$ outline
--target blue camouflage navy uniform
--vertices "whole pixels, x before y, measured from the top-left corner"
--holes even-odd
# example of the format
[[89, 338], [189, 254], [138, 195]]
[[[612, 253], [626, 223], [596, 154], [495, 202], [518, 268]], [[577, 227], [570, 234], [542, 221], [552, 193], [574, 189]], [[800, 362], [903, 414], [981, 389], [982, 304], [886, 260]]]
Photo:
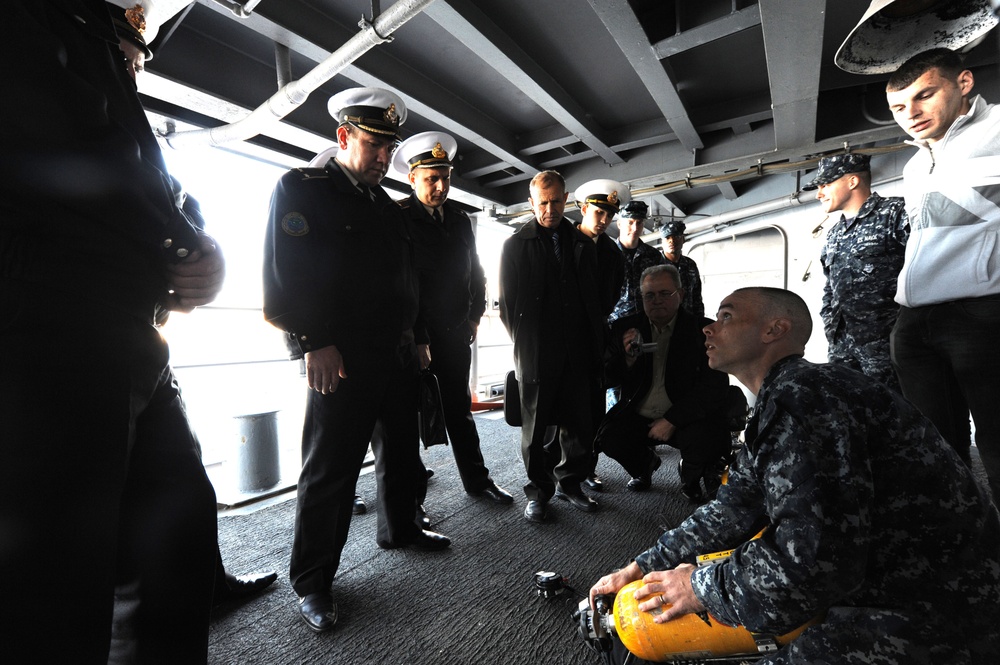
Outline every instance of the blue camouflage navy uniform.
[[644, 270], [652, 266], [663, 264], [665, 260], [663, 254], [640, 239], [637, 246], [633, 249], [627, 248], [621, 245], [620, 241], [615, 241], [624, 256], [625, 275], [620, 297], [608, 319], [609, 323], [643, 313], [640, 290], [641, 276]]
[[675, 266], [679, 271], [685, 293], [682, 305], [686, 310], [697, 318], [704, 318], [705, 310], [702, 298], [702, 287], [699, 269], [695, 261], [689, 257], [681, 255], [677, 261], [673, 261], [668, 258], [664, 257], [664, 263]]
[[821, 314], [829, 347], [828, 355], [830, 362], [845, 364], [899, 391], [899, 382], [891, 363], [889, 338], [900, 308], [894, 300], [898, 275], [902, 267], [909, 226], [903, 198], [897, 197], [884, 198], [873, 192], [853, 219], [842, 218], [829, 232], [820, 258], [827, 279], [823, 295]]
[[[838, 364], [816, 365], [792, 355], [775, 364], [764, 379], [743, 446], [717, 499], [703, 506], [677, 528], [662, 535], [656, 545], [635, 559], [643, 572], [670, 569], [701, 554], [737, 548], [727, 560], [695, 570], [691, 579], [694, 593], [717, 621], [779, 636], [824, 613], [826, 617], [786, 647], [767, 655], [760, 663], [835, 663], [888, 665], [994, 663], [1000, 650], [1000, 516], [970, 471], [924, 417], [899, 394]], [[747, 541], [763, 522], [769, 527], [761, 538]]]

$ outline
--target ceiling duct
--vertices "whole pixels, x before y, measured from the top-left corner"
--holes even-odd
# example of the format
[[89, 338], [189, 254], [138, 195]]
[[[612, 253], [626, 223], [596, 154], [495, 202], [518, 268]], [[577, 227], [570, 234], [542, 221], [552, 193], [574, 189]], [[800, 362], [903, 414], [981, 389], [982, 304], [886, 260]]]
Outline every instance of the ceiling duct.
[[355, 60], [375, 46], [391, 40], [391, 34], [431, 4], [435, 0], [400, 0], [370, 23], [364, 19], [359, 23], [363, 29], [299, 80], [288, 83], [244, 119], [216, 128], [170, 133], [163, 136], [172, 148], [181, 148], [196, 145], [217, 145], [229, 142], [246, 140], [260, 134], [269, 126], [280, 121], [304, 102], [313, 91], [331, 79]]

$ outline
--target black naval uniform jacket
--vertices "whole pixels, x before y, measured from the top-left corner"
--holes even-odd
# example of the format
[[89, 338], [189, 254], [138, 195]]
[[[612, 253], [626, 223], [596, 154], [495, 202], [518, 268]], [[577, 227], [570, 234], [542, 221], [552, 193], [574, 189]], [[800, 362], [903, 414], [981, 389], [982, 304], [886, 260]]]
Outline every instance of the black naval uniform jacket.
[[5, 20], [23, 27], [11, 31], [2, 51], [6, 54], [34, 54], [5, 71], [4, 80], [10, 89], [32, 90], [32, 94], [0, 105], [0, 180], [4, 194], [0, 198], [0, 254], [4, 276], [37, 287], [48, 297], [60, 294], [74, 301], [96, 301], [151, 322], [155, 305], [167, 292], [166, 264], [179, 262], [197, 247], [197, 227], [184, 212], [132, 82], [121, 63], [122, 56], [105, 1], [52, 0], [7, 7]]
[[[707, 319], [698, 319], [683, 308], [679, 308], [667, 355], [663, 377], [664, 387], [673, 405], [662, 416], [676, 427], [681, 428], [715, 416], [724, 406], [729, 380], [727, 374], [710, 368], [705, 350], [704, 326], [711, 322]], [[608, 411], [607, 419], [612, 420], [625, 412], [637, 412], [641, 402], [649, 391], [654, 377], [653, 353], [641, 354], [631, 368], [627, 367], [625, 351], [621, 341], [623, 333], [631, 328], [637, 328], [645, 342], [652, 342], [651, 324], [644, 314], [615, 322], [612, 334], [612, 355], [607, 366], [608, 378], [621, 384], [621, 399]]]
[[624, 255], [616, 242], [603, 232], [594, 242], [597, 257], [599, 300], [602, 313], [607, 317], [611, 314], [620, 297], [625, 277]]
[[[418, 327], [434, 342], [435, 332], [446, 333], [466, 325], [468, 321], [478, 323], [484, 314], [486, 306], [486, 277], [478, 256], [472, 224], [467, 215], [454, 204], [447, 202], [442, 206], [443, 224], [434, 221], [414, 193], [409, 198], [402, 200], [398, 204], [414, 246], [414, 266], [419, 282], [419, 312]], [[417, 342], [428, 342], [419, 333]]]
[[557, 360], [567, 349], [590, 357], [578, 357], [572, 361], [592, 363], [587, 369], [595, 374], [599, 372], [604, 338], [604, 319], [598, 294], [596, 253], [593, 242], [574, 227], [565, 217], [559, 227], [563, 250], [563, 262], [571, 262], [566, 268], [575, 280], [582, 299], [582, 325], [578, 329], [562, 315], [557, 294], [551, 293], [548, 268], [554, 259], [549, 236], [540, 230], [537, 220], [533, 218], [505, 241], [501, 257], [500, 274], [500, 316], [514, 343], [515, 375], [521, 383], [535, 383], [556, 378]]
[[410, 248], [404, 226], [392, 209], [395, 205], [381, 187], [373, 187], [374, 203], [354, 186], [333, 159], [323, 168], [296, 168], [283, 175], [274, 189], [266, 233], [264, 256], [264, 316], [269, 322], [286, 332], [286, 342], [293, 358], [301, 358], [307, 352], [335, 344], [347, 364], [352, 356], [391, 351], [400, 345], [403, 333], [412, 329], [417, 314], [417, 295], [410, 265]]

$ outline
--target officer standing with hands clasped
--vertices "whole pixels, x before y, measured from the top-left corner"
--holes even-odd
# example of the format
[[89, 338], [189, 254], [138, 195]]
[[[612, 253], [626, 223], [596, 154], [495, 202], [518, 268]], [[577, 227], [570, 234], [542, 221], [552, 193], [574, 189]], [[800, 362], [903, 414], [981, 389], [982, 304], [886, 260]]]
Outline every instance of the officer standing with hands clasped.
[[[264, 313], [267, 320], [284, 331], [292, 357], [304, 358], [309, 389], [305, 418], [294, 538], [290, 564], [290, 580], [299, 598], [299, 615], [315, 632], [331, 631], [338, 617], [331, 590], [350, 525], [355, 485], [370, 442], [374, 451], [378, 489], [378, 546], [385, 548], [409, 547], [436, 551], [450, 546], [448, 538], [415, 525], [416, 487], [413, 471], [420, 463], [417, 424], [417, 356], [412, 329], [417, 315], [417, 295], [410, 264], [410, 250], [404, 227], [390, 209], [396, 207], [379, 183], [387, 172], [407, 110], [396, 94], [379, 88], [353, 88], [331, 97], [328, 108], [337, 122], [338, 153], [321, 168], [292, 169], [279, 180], [272, 198], [264, 251]], [[377, 422], [382, 435], [372, 438]]]
[[871, 191], [870, 157], [862, 154], [850, 153], [821, 158], [815, 178], [801, 188], [805, 191], [816, 190], [825, 213], [841, 212], [840, 219], [829, 230], [820, 258], [826, 278], [820, 312], [829, 346], [828, 361], [844, 364], [878, 380], [894, 390], [901, 390], [891, 362], [889, 338], [900, 308], [894, 299], [899, 271], [902, 267], [909, 227], [903, 199], [899, 197], [884, 198]]
[[[448, 435], [465, 491], [471, 495], [484, 497], [497, 504], [512, 504], [514, 498], [491, 479], [482, 455], [479, 436], [471, 411], [470, 370], [472, 358], [471, 344], [476, 340], [480, 320], [486, 308], [486, 278], [478, 256], [472, 223], [464, 212], [448, 200], [453, 162], [458, 149], [455, 139], [446, 133], [431, 131], [417, 134], [400, 144], [393, 157], [393, 169], [407, 178], [413, 189], [411, 196], [397, 203], [414, 245], [414, 262], [419, 281], [419, 315], [416, 329], [421, 368], [429, 368], [438, 379]], [[424, 487], [417, 495], [421, 502], [426, 490], [427, 472], [420, 466], [416, 481]]]

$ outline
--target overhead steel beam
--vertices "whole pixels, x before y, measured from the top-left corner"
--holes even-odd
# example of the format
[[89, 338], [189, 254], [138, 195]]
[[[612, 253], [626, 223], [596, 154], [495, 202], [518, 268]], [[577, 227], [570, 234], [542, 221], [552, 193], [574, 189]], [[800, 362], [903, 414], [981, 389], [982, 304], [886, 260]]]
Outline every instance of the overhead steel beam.
[[[535, 164], [523, 158], [508, 131], [497, 123], [483, 116], [479, 111], [444, 88], [431, 78], [382, 52], [375, 50], [365, 55], [366, 61], [371, 69], [391, 73], [377, 76], [354, 65], [348, 65], [340, 74], [361, 86], [390, 88], [404, 93], [408, 109], [432, 122], [442, 129], [492, 154], [510, 166], [533, 175], [539, 170]], [[316, 62], [325, 60], [333, 52], [312, 41], [304, 38], [293, 30], [268, 17], [269, 6], [266, 2], [247, 18], [238, 18], [229, 10], [211, 0], [198, 0], [200, 4], [213, 11]], [[331, 43], [342, 43], [352, 36], [347, 28], [326, 30]], [[435, 100], [434, 106], [415, 98], [408, 91], [414, 89], [425, 91], [428, 99]], [[438, 0], [430, 6], [442, 4], [444, 0]]]
[[610, 165], [619, 164], [624, 160], [613, 151], [603, 138], [603, 130], [592, 120], [588, 119], [589, 113], [547, 71], [524, 52], [514, 39], [498, 27], [472, 3], [465, 0], [438, 0], [426, 10], [425, 14], [462, 42], [498, 73], [509, 81]]
[[659, 41], [653, 45], [654, 54], [661, 60], [688, 50], [757, 26], [761, 24], [761, 16], [759, 4], [733, 12], [726, 16], [684, 31], [677, 35]]
[[627, 0], [587, 0], [598, 15], [642, 82], [680, 142], [687, 149], [692, 151], [702, 148], [703, 144], [679, 95], [668, 63], [661, 60], [654, 51], [643, 28]]
[[[663, 118], [621, 128], [611, 134], [612, 148], [619, 153], [630, 152], [638, 149], [676, 141], [675, 136]], [[766, 111], [697, 126], [698, 131], [702, 134], [730, 128], [734, 134], [744, 134], [749, 132], [750, 123], [758, 123], [771, 120], [771, 111]], [[508, 169], [508, 164], [493, 161], [488, 154], [477, 155], [476, 161], [462, 165], [469, 170], [463, 172], [470, 178], [484, 177]], [[542, 134], [549, 137], [546, 149], [568, 146], [575, 141], [574, 137], [565, 136], [561, 139], [552, 127], [527, 137], [527, 142], [539, 141]], [[504, 186], [529, 179], [531, 176], [508, 174], [488, 182], [491, 188]], [[578, 162], [594, 154], [587, 152], [580, 152], [570, 158], [548, 161], [538, 165], [547, 168], [553, 167], [557, 162], [562, 165]], [[695, 162], [689, 154], [686, 161]], [[740, 130], [747, 127], [747, 131]]]
[[738, 197], [735, 187], [732, 182], [724, 182], [716, 185], [719, 191], [726, 200], [736, 200]]
[[780, 150], [813, 143], [815, 137], [820, 71], [827, 0], [771, 0], [761, 5], [761, 21], [774, 118], [775, 136], [775, 149]]

